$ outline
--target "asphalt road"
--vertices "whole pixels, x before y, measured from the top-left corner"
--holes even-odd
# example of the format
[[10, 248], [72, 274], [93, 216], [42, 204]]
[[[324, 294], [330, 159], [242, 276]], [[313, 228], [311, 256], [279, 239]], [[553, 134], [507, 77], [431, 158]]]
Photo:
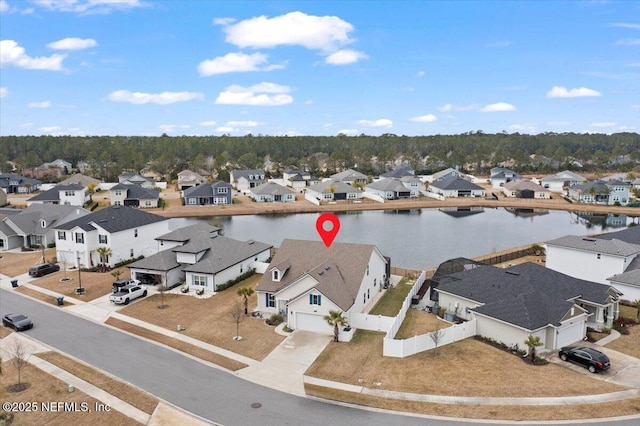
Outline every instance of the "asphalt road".
[[[461, 424], [465, 422], [440, 420], [397, 415], [330, 404], [290, 395], [248, 382], [226, 372], [203, 364], [179, 353], [65, 312], [61, 309], [34, 301], [6, 290], [0, 290], [0, 315], [10, 312], [26, 313], [36, 325], [24, 334], [108, 372], [188, 411], [225, 426], [240, 426], [327, 425], [373, 426], [406, 425], [444, 425]], [[635, 425], [634, 420], [609, 422], [612, 425]], [[261, 403], [261, 408], [251, 408], [252, 403]]]

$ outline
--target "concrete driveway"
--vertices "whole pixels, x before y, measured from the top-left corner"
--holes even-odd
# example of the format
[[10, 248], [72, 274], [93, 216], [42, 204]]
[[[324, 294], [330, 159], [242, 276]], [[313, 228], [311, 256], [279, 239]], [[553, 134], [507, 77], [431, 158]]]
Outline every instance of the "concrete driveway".
[[243, 369], [236, 372], [237, 375], [247, 380], [288, 393], [301, 396], [305, 395], [303, 379], [304, 373], [320, 354], [331, 340], [332, 336], [299, 330], [295, 331], [282, 342], [261, 362]]

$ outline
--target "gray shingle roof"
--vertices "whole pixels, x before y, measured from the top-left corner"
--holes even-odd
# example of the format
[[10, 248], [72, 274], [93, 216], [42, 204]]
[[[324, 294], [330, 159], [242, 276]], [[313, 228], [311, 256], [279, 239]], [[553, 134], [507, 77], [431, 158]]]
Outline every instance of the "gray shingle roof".
[[484, 266], [450, 275], [451, 281], [440, 283], [438, 290], [453, 294], [477, 302], [483, 306], [473, 309], [480, 313], [529, 330], [535, 330], [550, 324], [558, 325], [576, 298], [598, 304], [605, 304], [609, 301], [611, 286], [577, 279], [533, 263], [524, 263], [505, 269], [489, 266]]
[[380, 175], [382, 177], [393, 177], [400, 178], [406, 176], [414, 175], [414, 171], [409, 164], [402, 164], [397, 166], [392, 170], [387, 172]]
[[367, 185], [367, 188], [370, 188], [382, 191], [405, 192], [410, 192], [410, 189], [406, 188], [399, 179], [395, 178], [384, 178], [377, 181], [373, 182]]
[[281, 195], [294, 194], [295, 192], [289, 189], [277, 184], [274, 182], [267, 182], [263, 184], [251, 189], [251, 193], [258, 195]]
[[209, 238], [201, 238], [192, 240], [183, 246], [178, 247], [171, 249], [175, 252], [196, 253], [207, 250], [204, 255], [196, 264], [185, 266], [183, 271], [210, 274], [214, 274], [252, 257], [272, 247], [271, 245], [265, 243], [254, 241], [240, 241], [221, 236], [217, 236]]
[[159, 271], [168, 271], [181, 266], [176, 259], [176, 254], [170, 250], [164, 250], [139, 260], [128, 265], [129, 268], [145, 269]]
[[79, 184], [85, 187], [92, 183], [98, 184], [102, 181], [85, 175], [79, 174], [75, 174], [60, 182], [60, 184], [70, 184], [72, 183]]
[[264, 176], [265, 174], [264, 170], [256, 169], [251, 170], [232, 170], [231, 173], [234, 179], [239, 179], [237, 178], [243, 177], [251, 181], [260, 180], [264, 180]]
[[50, 189], [27, 200], [28, 201], [59, 201], [60, 197], [60, 191], [78, 191], [86, 189], [84, 186], [74, 183], [66, 185], [57, 185]]
[[335, 189], [334, 193], [361, 193], [362, 191], [357, 188], [351, 186], [341, 181], [327, 180], [310, 186], [308, 190], [316, 191], [322, 193], [331, 193], [328, 187], [333, 186]]
[[229, 188], [229, 192], [233, 186], [227, 182], [217, 181], [212, 183], [204, 183], [195, 187], [192, 187], [184, 190], [184, 198], [195, 197], [208, 197], [212, 196], [217, 193], [214, 192], [214, 188], [223, 187]]
[[624, 230], [608, 233], [598, 236], [598, 239], [602, 239], [606, 240], [615, 239], [626, 242], [632, 244], [640, 245], [640, 226], [633, 226]]
[[367, 176], [362, 173], [352, 169], [348, 169], [330, 176], [333, 180], [347, 181], [362, 180], [366, 180]]
[[[64, 221], [68, 221], [74, 217], [74, 211], [86, 213], [89, 212], [81, 207], [68, 205], [34, 204], [21, 211], [19, 214], [10, 216], [7, 220], [9, 220], [14, 224], [25, 234], [36, 234], [38, 235], [46, 233], [49, 229], [56, 229], [61, 226], [64, 226]], [[46, 229], [40, 226], [43, 219], [46, 223]]]
[[273, 258], [268, 271], [275, 265], [280, 269], [283, 265], [288, 266], [288, 270], [281, 278], [281, 282], [274, 282], [270, 273], [264, 274], [257, 286], [257, 291], [276, 292], [286, 287], [305, 274], [309, 274], [319, 282], [315, 288], [337, 305], [344, 311], [348, 310], [353, 304], [356, 298], [370, 259], [376, 247], [372, 245], [344, 243], [333, 243], [328, 249], [321, 241], [312, 241], [285, 239]]
[[587, 251], [607, 254], [621, 256], [629, 256], [635, 253], [640, 253], [640, 245], [627, 243], [627, 242], [614, 239], [606, 240], [608, 239], [591, 238], [569, 235], [546, 242], [547, 245], [551, 245], [572, 248]]
[[606, 278], [611, 281], [622, 283], [640, 287], [640, 269], [636, 269], [631, 271], [616, 275], [612, 277]]
[[572, 181], [585, 182], [587, 179], [577, 174], [567, 170], [564, 171], [559, 172], [554, 175], [548, 176], [541, 179], [541, 182], [557, 182]]
[[129, 185], [120, 183], [112, 187], [110, 191], [118, 190], [122, 190], [126, 191], [126, 200], [140, 200], [159, 199], [159, 193], [157, 190], [150, 188], [145, 188], [141, 186], [135, 185]]
[[69, 230], [78, 227], [86, 231], [90, 231], [96, 229], [93, 225], [93, 223], [112, 233], [147, 225], [168, 219], [163, 217], [134, 208], [126, 206], [112, 206], [68, 222], [56, 227], [56, 229]]
[[529, 181], [512, 181], [504, 184], [504, 188], [513, 191], [532, 190], [532, 191], [549, 193], [550, 191], [542, 186], [533, 182]]
[[158, 240], [181, 242], [185, 242], [200, 237], [206, 237], [212, 234], [216, 235], [221, 229], [203, 222], [195, 224], [177, 229], [161, 236], [155, 239]]
[[485, 189], [475, 184], [457, 176], [452, 175], [431, 183], [430, 186], [438, 188], [442, 190], [483, 190]]

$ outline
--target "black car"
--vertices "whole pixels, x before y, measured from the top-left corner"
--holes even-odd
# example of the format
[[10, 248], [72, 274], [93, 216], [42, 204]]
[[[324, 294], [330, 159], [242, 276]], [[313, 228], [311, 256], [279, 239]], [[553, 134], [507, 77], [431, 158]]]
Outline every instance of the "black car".
[[58, 265], [51, 263], [44, 263], [38, 264], [33, 266], [29, 268], [29, 275], [32, 277], [40, 277], [60, 270], [60, 267]]
[[25, 315], [16, 313], [6, 314], [2, 319], [3, 326], [7, 327], [12, 328], [16, 331], [22, 331], [27, 330], [33, 328], [33, 324], [31, 320]]
[[559, 357], [564, 361], [570, 361], [588, 368], [590, 372], [594, 373], [608, 370], [610, 367], [610, 360], [605, 354], [589, 347], [563, 347], [559, 352]]

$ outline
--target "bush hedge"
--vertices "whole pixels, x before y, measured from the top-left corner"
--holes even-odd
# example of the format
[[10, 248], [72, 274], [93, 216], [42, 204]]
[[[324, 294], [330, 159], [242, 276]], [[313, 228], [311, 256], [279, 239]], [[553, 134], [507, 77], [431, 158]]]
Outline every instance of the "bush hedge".
[[220, 285], [218, 285], [216, 291], [222, 291], [239, 283], [250, 277], [255, 274], [255, 270], [256, 269], [252, 268], [235, 279], [231, 280], [230, 280]]

